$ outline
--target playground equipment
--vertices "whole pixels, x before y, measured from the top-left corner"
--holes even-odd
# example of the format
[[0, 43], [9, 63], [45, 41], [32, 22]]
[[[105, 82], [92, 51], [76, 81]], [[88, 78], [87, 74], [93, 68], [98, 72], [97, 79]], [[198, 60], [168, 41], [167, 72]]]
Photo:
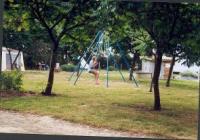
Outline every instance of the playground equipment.
[[[77, 68], [72, 74], [69, 79], [70, 82], [76, 71], [79, 71], [79, 73], [76, 78], [74, 82], [74, 84], [75, 86], [77, 82], [81, 75], [84, 70], [85, 69], [89, 69], [89, 65], [88, 64], [92, 57], [93, 56], [105, 57], [106, 59], [106, 87], [109, 87], [109, 62], [110, 60], [113, 62], [117, 69], [123, 81], [126, 82], [125, 78], [122, 73], [118, 64], [113, 55], [114, 55], [112, 48], [110, 45], [109, 38], [106, 32], [107, 31], [99, 31], [93, 40], [90, 45], [85, 52], [81, 57], [79, 57], [78, 63], [76, 67]], [[124, 61], [128, 69], [130, 70], [130, 66], [128, 62], [125, 57], [125, 54], [121, 48], [119, 44], [118, 44], [113, 47], [117, 47], [120, 51], [120, 54]], [[132, 78], [134, 83], [138, 88], [138, 84], [134, 76]]]

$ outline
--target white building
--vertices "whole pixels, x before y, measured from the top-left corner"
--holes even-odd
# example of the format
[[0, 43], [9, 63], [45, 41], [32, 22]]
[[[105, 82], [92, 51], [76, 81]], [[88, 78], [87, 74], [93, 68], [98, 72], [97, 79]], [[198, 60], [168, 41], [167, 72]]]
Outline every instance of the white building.
[[181, 62], [176, 62], [173, 69], [173, 72], [182, 73], [183, 72], [190, 71], [194, 73], [198, 73], [200, 68], [200, 67], [199, 67], [196, 65], [195, 64], [189, 67], [188, 66], [183, 64], [184, 60], [179, 61]]
[[[137, 76], [142, 77], [149, 78], [153, 76], [154, 69], [155, 63], [155, 61], [153, 57], [152, 58], [150, 57], [143, 57], [141, 59], [142, 61], [141, 65], [141, 69], [136, 72]], [[179, 62], [175, 62], [175, 64], [173, 68], [173, 73], [171, 74], [175, 73], [179, 73], [177, 74], [182, 73], [188, 71], [195, 73], [198, 73], [200, 68], [196, 65], [194, 65], [190, 67], [188, 67], [188, 66], [181, 64], [185, 61], [183, 60]], [[172, 58], [170, 57], [163, 56], [162, 61], [161, 69], [160, 74], [160, 79], [166, 79], [168, 76], [171, 63]]]
[[[141, 78], [144, 77], [142, 78], [146, 77], [145, 78], [149, 77], [147, 78], [152, 78], [154, 70], [155, 65], [155, 61], [153, 57], [152, 58], [150, 57], [142, 57], [141, 60], [142, 60], [141, 65], [141, 69], [136, 72], [136, 75]], [[161, 67], [160, 75], [160, 79], [166, 79], [168, 77], [169, 71], [171, 60], [171, 58], [167, 57], [163, 57]]]
[[[12, 70], [11, 69], [11, 65], [10, 60], [11, 62], [10, 58], [9, 53], [7, 48], [3, 47], [2, 50], [2, 71]], [[20, 56], [18, 56], [16, 61], [16, 65], [21, 71], [25, 71], [24, 61], [23, 57], [23, 53], [21, 51], [19, 55]], [[9, 49], [11, 54], [12, 62], [13, 63], [19, 51], [18, 50], [10, 49]]]

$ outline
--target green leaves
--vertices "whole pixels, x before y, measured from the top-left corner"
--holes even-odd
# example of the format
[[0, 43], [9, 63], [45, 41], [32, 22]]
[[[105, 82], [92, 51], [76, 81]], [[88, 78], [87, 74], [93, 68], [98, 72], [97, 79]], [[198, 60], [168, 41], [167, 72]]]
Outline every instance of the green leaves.
[[[175, 53], [181, 49], [184, 51], [184, 57], [188, 59], [192, 59], [193, 58], [193, 62], [198, 61], [197, 57], [193, 57], [195, 55], [189, 52], [195, 48], [199, 48], [198, 43], [198, 37], [193, 37], [198, 35], [200, 31], [199, 27], [200, 23], [200, 19], [198, 15], [200, 14], [200, 8], [199, 4], [165, 3], [143, 3], [125, 2], [121, 1], [123, 2], [119, 2], [119, 6], [118, 13], [125, 16], [131, 20], [131, 27], [136, 29], [132, 34], [132, 38], [136, 41], [134, 41], [137, 46], [135, 49], [143, 50], [141, 51], [145, 53], [147, 46], [151, 49], [156, 48], [156, 49], [161, 48], [162, 52], [171, 55]], [[142, 35], [137, 33], [137, 30], [140, 31], [141, 28], [146, 34], [145, 40]], [[129, 29], [128, 33], [130, 37], [132, 31]], [[181, 44], [182, 48], [181, 48], [176, 44]], [[190, 48], [188, 52], [186, 48]], [[140, 41], [141, 39], [146, 41]], [[193, 56], [188, 56], [192, 54]], [[141, 47], [144, 45], [145, 47]], [[184, 59], [183, 57], [180, 59]]]

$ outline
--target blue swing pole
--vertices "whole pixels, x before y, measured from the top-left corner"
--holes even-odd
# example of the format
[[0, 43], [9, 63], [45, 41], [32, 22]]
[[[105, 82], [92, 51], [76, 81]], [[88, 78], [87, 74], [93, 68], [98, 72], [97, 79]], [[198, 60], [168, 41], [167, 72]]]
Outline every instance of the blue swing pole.
[[96, 49], [97, 53], [98, 53], [100, 46], [101, 44], [99, 43], [103, 40], [104, 34], [102, 33], [100, 37], [99, 38], [99, 39], [96, 44], [94, 49], [92, 50]]
[[[128, 68], [129, 69], [130, 69], [130, 65], [129, 64], [123, 54], [122, 57], [126, 64]], [[120, 53], [121, 55], [123, 51], [122, 50], [118, 43], [116, 44], [118, 45], [116, 45], [120, 51]], [[133, 79], [136, 86], [139, 87], [139, 86], [134, 76], [132, 76]]]
[[[95, 37], [90, 45], [87, 49], [85, 53], [79, 58], [79, 63], [77, 65], [78, 69], [79, 67], [79, 66], [81, 63], [82, 58], [87, 54], [94, 44], [97, 38], [98, 37], [100, 37], [98, 36], [103, 34], [103, 32], [102, 31], [98, 31], [97, 35]], [[72, 77], [73, 77], [75, 72], [77, 71], [75, 69], [74, 71], [69, 78], [68, 81], [71, 81]]]
[[130, 68], [130, 66], [125, 57], [124, 58], [124, 54], [120, 46], [119, 45], [118, 43], [117, 46], [119, 48], [120, 52], [120, 54], [125, 62], [127, 66], [127, 68]]
[[[130, 71], [130, 65], [129, 64], [124, 56], [124, 55], [123, 53], [122, 57], [126, 64]], [[133, 79], [136, 86], [139, 87], [139, 86], [134, 76], [132, 76]], [[117, 46], [120, 50], [120, 54], [122, 54], [123, 51], [122, 50], [118, 43], [117, 42]]]
[[109, 61], [110, 53], [109, 55], [108, 51], [109, 39], [108, 42], [105, 43], [105, 45], [107, 53], [107, 71], [106, 84], [107, 89], [109, 86], [109, 82], [108, 84], [109, 78], [108, 76], [109, 72]]
[[120, 69], [118, 63], [117, 65], [116, 61], [113, 56], [111, 58], [116, 66], [118, 71], [119, 71], [120, 74], [123, 81], [125, 82], [126, 81]]

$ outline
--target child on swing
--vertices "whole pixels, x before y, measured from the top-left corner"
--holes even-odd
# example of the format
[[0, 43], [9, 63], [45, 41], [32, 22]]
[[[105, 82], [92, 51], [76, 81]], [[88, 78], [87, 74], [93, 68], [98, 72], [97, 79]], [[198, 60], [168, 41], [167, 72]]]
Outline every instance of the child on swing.
[[97, 60], [96, 56], [93, 56], [89, 64], [89, 69], [90, 67], [89, 73], [90, 73], [94, 74], [95, 78], [96, 85], [99, 85], [99, 71], [98, 70], [99, 64]]

